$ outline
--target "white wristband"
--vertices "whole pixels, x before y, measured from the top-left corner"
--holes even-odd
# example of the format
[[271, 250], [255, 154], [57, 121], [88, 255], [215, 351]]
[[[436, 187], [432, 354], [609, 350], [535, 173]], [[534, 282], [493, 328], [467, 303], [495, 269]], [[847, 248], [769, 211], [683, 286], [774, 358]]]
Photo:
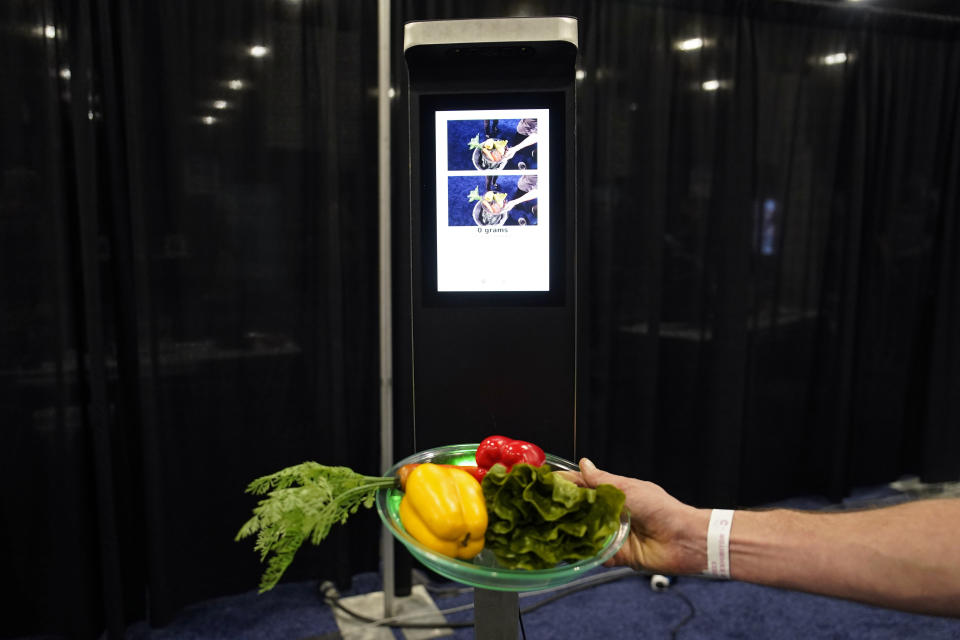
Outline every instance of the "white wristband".
[[708, 565], [706, 574], [716, 577], [730, 579], [729, 546], [730, 533], [734, 511], [726, 509], [712, 509], [707, 535], [707, 557]]

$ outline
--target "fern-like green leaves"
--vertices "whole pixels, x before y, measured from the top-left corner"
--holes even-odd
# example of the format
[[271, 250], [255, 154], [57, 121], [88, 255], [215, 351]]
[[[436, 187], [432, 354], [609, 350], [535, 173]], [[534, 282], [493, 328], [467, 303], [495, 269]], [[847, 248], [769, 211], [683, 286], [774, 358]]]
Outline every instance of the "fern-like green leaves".
[[248, 485], [246, 492], [255, 495], [266, 495], [253, 510], [253, 516], [242, 526], [235, 539], [238, 541], [256, 534], [254, 549], [260, 552], [262, 562], [270, 558], [259, 587], [260, 594], [274, 587], [292, 561], [296, 552], [306, 539], [317, 545], [326, 537], [335, 523], [345, 523], [349, 515], [356, 512], [361, 505], [369, 509], [374, 503], [376, 490], [396, 486], [397, 478], [360, 475], [346, 467], [338, 466], [331, 467], [308, 461], [257, 479]]

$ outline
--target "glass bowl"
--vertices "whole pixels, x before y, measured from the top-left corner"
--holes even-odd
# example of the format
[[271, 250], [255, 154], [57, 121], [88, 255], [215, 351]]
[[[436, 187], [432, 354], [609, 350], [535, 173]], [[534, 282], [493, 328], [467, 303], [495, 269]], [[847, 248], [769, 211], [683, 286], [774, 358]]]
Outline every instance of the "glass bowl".
[[[619, 529], [609, 537], [599, 555], [574, 563], [561, 563], [550, 569], [540, 570], [510, 569], [499, 566], [492, 552], [485, 549], [471, 561], [451, 558], [435, 552], [418, 542], [404, 530], [399, 514], [399, 506], [403, 493], [398, 487], [377, 491], [376, 502], [377, 510], [387, 529], [424, 565], [440, 575], [457, 582], [475, 587], [499, 591], [532, 591], [562, 585], [575, 580], [612, 557], [622, 546], [629, 532], [630, 522], [626, 508], [621, 512]], [[383, 474], [389, 477], [395, 476], [397, 471], [406, 464], [428, 462], [466, 466], [475, 465], [476, 444], [459, 444], [435, 448], [417, 453], [398, 462]], [[546, 462], [553, 468], [559, 470], [579, 470], [574, 463], [546, 453]]]

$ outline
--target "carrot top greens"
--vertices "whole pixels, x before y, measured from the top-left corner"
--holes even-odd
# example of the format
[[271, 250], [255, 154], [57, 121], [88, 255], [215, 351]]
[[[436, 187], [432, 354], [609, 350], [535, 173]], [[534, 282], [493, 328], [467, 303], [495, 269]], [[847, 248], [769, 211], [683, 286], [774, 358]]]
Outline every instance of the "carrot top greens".
[[276, 585], [304, 541], [308, 539], [316, 546], [325, 538], [334, 524], [343, 523], [362, 506], [369, 508], [374, 504], [377, 489], [397, 486], [399, 479], [390, 477], [364, 476], [342, 466], [327, 466], [308, 461], [257, 479], [248, 485], [246, 492], [255, 495], [266, 495], [253, 510], [253, 516], [241, 528], [234, 540], [240, 540], [257, 533], [254, 549], [261, 553], [261, 562], [273, 554], [261, 579], [259, 590], [262, 594]]

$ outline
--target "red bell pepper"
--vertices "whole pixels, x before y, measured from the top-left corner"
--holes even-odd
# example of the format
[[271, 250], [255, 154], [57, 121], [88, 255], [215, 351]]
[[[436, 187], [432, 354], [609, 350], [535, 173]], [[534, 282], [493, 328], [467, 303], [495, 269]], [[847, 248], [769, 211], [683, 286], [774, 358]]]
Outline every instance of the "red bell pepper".
[[502, 454], [501, 450], [504, 445], [512, 441], [511, 439], [504, 436], [494, 435], [486, 438], [481, 442], [476, 451], [475, 457], [477, 464], [480, 468], [488, 469], [500, 461]]
[[511, 439], [504, 436], [494, 435], [483, 440], [478, 447], [475, 456], [478, 468], [487, 470], [495, 464], [499, 463], [504, 465], [508, 471], [517, 463], [528, 463], [534, 466], [542, 466], [545, 461], [545, 455], [542, 449], [536, 445], [525, 441]]

